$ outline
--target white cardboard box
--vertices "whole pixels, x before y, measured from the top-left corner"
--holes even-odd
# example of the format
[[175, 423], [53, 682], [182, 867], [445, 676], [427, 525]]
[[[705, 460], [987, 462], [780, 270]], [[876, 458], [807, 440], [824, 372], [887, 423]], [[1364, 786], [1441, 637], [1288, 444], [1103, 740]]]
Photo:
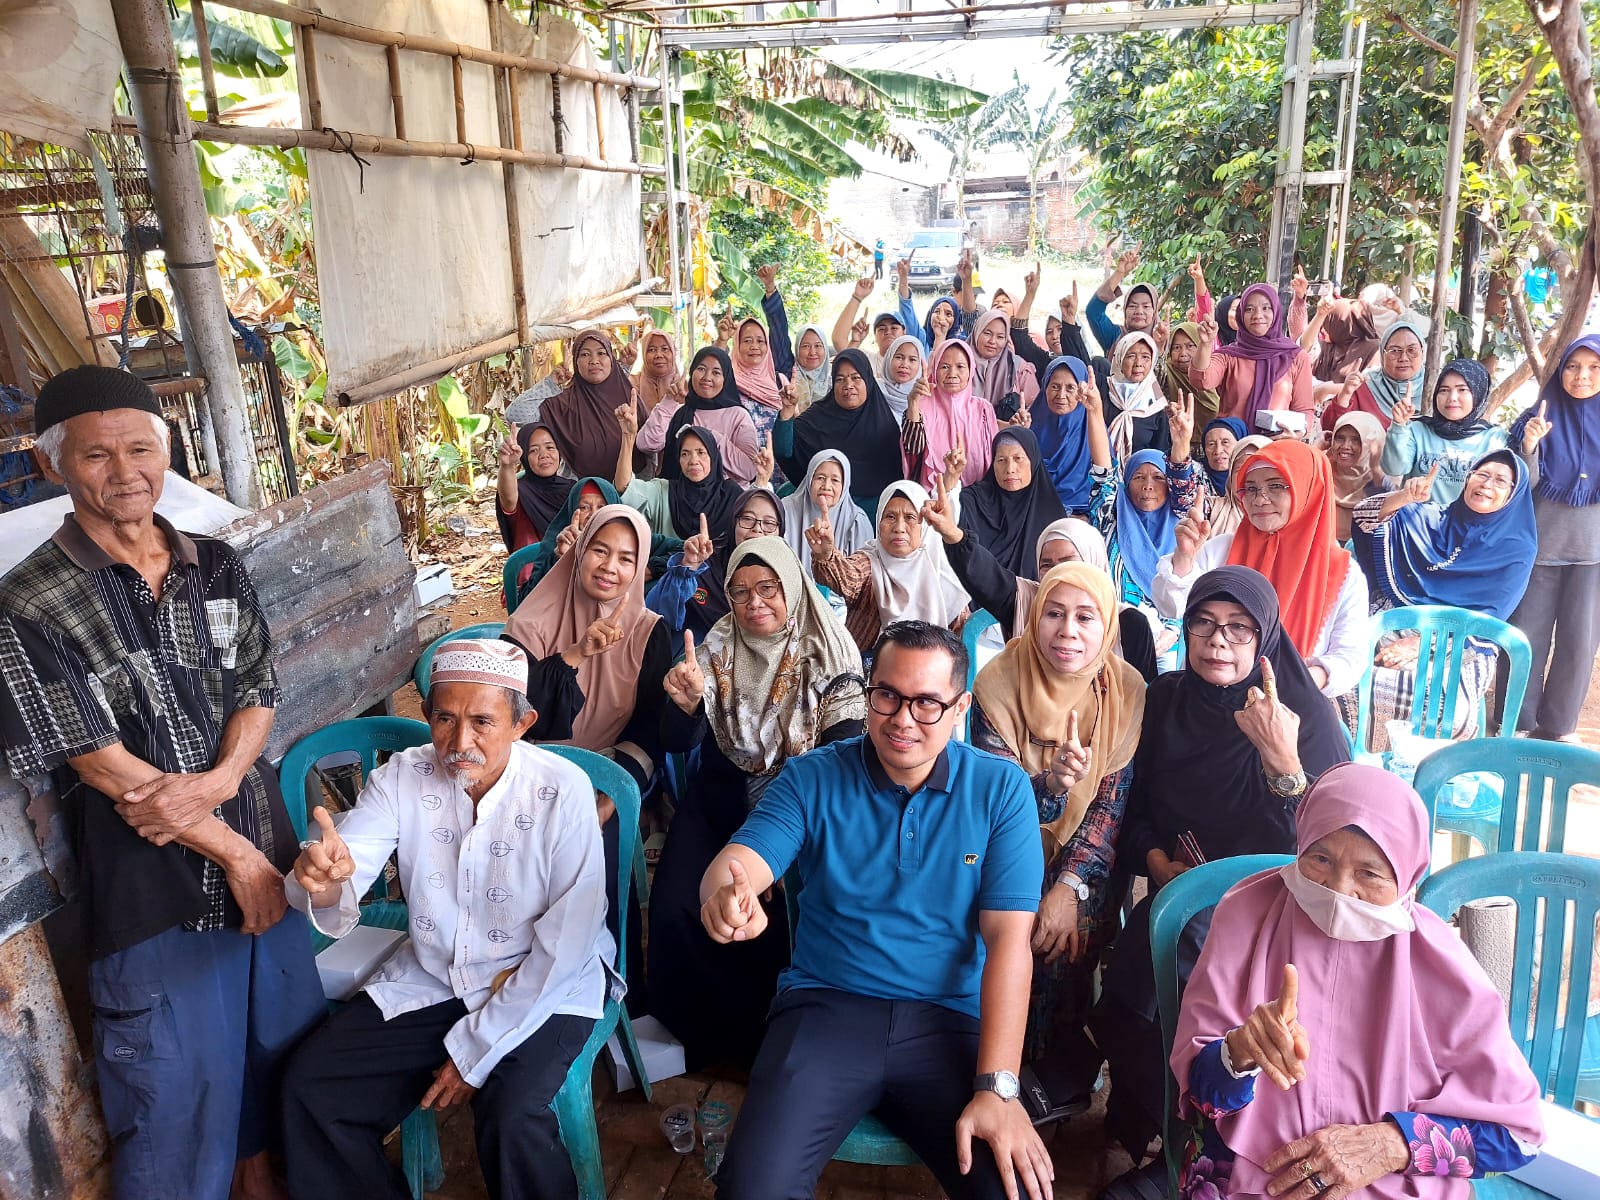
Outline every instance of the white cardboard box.
[[[654, 1017], [646, 1015], [631, 1022], [646, 1073], [652, 1083], [683, 1074], [685, 1070], [684, 1047]], [[636, 1083], [624, 1056], [619, 1035], [613, 1035], [607, 1046], [609, 1068], [617, 1091], [624, 1091], [635, 1087]]]
[[448, 568], [441, 564], [433, 564], [417, 569], [413, 589], [415, 606], [420, 609], [454, 592], [453, 581]]
[[326, 999], [348, 1001], [406, 938], [405, 932], [359, 925], [352, 932], [326, 948], [315, 959]]
[[1574, 1111], [1541, 1100], [1540, 1106], [1546, 1132], [1546, 1140], [1537, 1157], [1529, 1165], [1509, 1173], [1514, 1177], [1560, 1200], [1593, 1200], [1600, 1195], [1600, 1124]]

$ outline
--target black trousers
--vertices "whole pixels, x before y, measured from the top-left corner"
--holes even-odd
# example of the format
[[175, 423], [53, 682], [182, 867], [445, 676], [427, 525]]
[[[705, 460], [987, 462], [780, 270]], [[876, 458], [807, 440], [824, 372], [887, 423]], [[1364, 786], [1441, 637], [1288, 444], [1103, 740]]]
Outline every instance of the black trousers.
[[[1098, 1055], [1103, 1055], [1110, 1068], [1111, 1087], [1107, 1102], [1106, 1129], [1139, 1164], [1150, 1142], [1163, 1131], [1168, 1057], [1160, 1026], [1150, 939], [1151, 896], [1147, 896], [1130, 912], [1127, 924], [1120, 933], [1102, 979], [1101, 995], [1091, 1010], [1087, 1024], [1096, 1042], [1083, 1041], [1096, 1056], [1091, 1067], [1098, 1070]], [[1198, 960], [1215, 908], [1206, 908], [1190, 921], [1179, 940], [1177, 962], [1181, 993]], [[1093, 1083], [1092, 1069], [1087, 1075], [1087, 1083]]]
[[717, 1200], [810, 1200], [824, 1167], [860, 1118], [872, 1111], [923, 1159], [951, 1200], [1001, 1200], [1005, 1194], [991, 1151], [981, 1140], [974, 1140], [972, 1173], [962, 1176], [956, 1162], [955, 1124], [972, 1097], [978, 1045], [978, 1020], [928, 1002], [880, 1000], [829, 989], [788, 990], [777, 998], [717, 1182]]
[[758, 1054], [780, 971], [789, 964], [787, 913], [783, 896], [777, 892], [765, 907], [770, 927], [753, 941], [716, 944], [702, 926], [699, 885], [707, 868], [738, 830], [745, 817], [746, 777], [740, 772], [715, 770], [705, 756], [675, 815], [655, 873], [650, 902], [649, 970], [652, 1013], [683, 1043], [689, 1071], [729, 1061], [748, 1068]]
[[[283, 1119], [290, 1195], [297, 1200], [411, 1200], [403, 1173], [387, 1159], [381, 1140], [417, 1105], [447, 1057], [443, 1037], [466, 1013], [465, 1005], [456, 999], [385, 1020], [375, 1003], [363, 991], [300, 1044], [289, 1062], [284, 1085]], [[478, 1157], [489, 1195], [500, 1200], [576, 1200], [577, 1184], [550, 1104], [592, 1030], [593, 1019], [555, 1014], [497, 1065], [472, 1100]]]

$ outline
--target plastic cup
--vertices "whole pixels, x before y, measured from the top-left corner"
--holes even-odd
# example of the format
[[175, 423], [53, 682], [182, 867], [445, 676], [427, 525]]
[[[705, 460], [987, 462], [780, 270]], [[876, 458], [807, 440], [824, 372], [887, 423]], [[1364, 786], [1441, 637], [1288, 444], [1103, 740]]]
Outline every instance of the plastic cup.
[[696, 1142], [695, 1122], [696, 1112], [690, 1105], [679, 1104], [668, 1107], [662, 1114], [660, 1120], [661, 1129], [676, 1152], [685, 1156], [694, 1152]]
[[702, 1105], [699, 1111], [699, 1125], [704, 1147], [705, 1170], [708, 1177], [715, 1178], [724, 1156], [733, 1117], [731, 1109], [724, 1103], [712, 1101]]

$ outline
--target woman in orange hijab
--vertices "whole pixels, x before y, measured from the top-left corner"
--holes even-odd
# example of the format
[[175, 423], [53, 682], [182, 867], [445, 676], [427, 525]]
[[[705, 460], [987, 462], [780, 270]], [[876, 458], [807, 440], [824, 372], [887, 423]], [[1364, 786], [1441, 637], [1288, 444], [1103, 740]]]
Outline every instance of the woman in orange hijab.
[[1335, 537], [1337, 521], [1332, 472], [1328, 457], [1303, 442], [1286, 439], [1273, 442], [1247, 457], [1233, 472], [1235, 498], [1246, 517], [1234, 534], [1213, 537], [1209, 522], [1197, 507], [1177, 526], [1177, 550], [1161, 559], [1152, 588], [1152, 599], [1164, 617], [1184, 613], [1190, 587], [1205, 572], [1228, 563], [1251, 567], [1271, 581], [1280, 601], [1283, 627], [1324, 694], [1334, 698], [1354, 689], [1369, 655], [1367, 580]]

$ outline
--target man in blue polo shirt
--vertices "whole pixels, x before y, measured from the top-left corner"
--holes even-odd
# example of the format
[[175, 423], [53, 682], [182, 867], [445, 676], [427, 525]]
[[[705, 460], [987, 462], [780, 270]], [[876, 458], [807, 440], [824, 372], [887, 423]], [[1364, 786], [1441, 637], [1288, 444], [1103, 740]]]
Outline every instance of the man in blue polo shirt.
[[794, 863], [802, 881], [792, 966], [784, 972], [718, 1183], [718, 1200], [798, 1200], [811, 1197], [822, 1170], [859, 1119], [871, 1111], [914, 1149], [953, 1200], [1018, 1200], [1049, 1200], [1054, 1166], [1016, 1095], [1032, 968], [1030, 938], [1044, 869], [1036, 806], [1028, 780], [1016, 765], [950, 739], [969, 706], [966, 648], [948, 629], [910, 620], [889, 625], [875, 649], [865, 737], [839, 741], [790, 761], [701, 881], [702, 919], [713, 940], [724, 943], [757, 937], [767, 927], [759, 896]]

